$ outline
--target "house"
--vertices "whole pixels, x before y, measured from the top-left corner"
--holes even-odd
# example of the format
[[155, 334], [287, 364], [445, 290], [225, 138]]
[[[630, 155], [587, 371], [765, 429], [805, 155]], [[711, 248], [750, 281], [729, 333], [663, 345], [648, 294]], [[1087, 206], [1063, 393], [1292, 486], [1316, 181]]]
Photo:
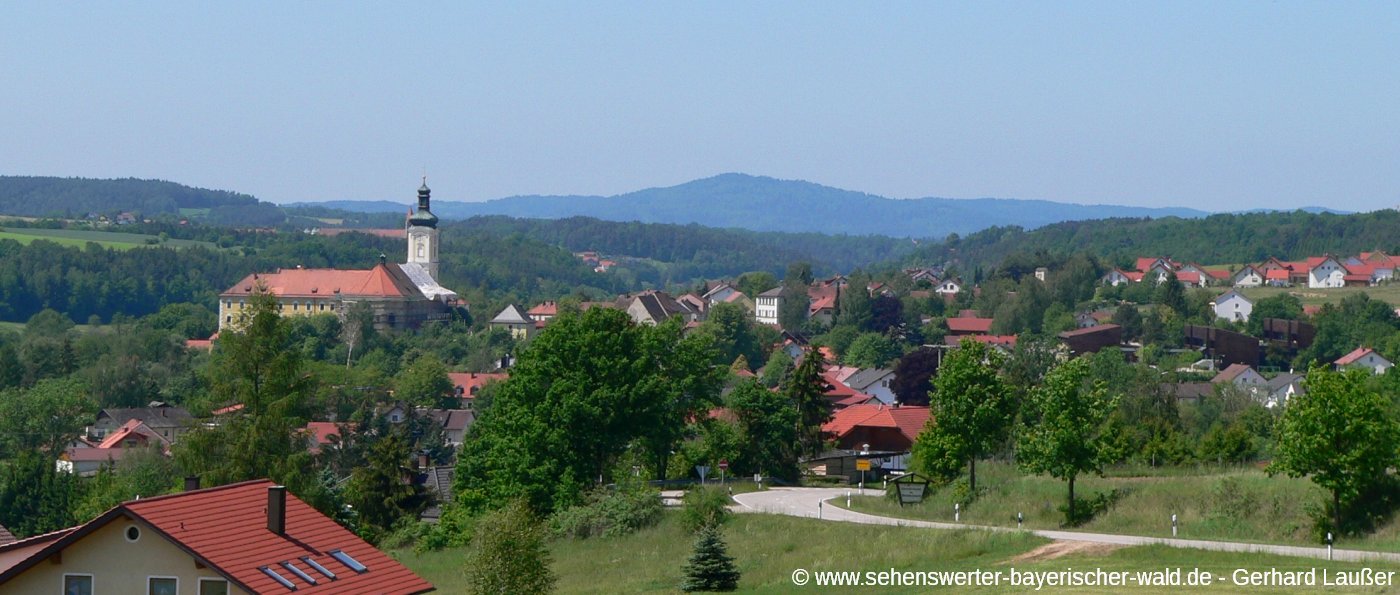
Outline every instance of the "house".
[[929, 407], [876, 404], [851, 405], [833, 413], [832, 418], [822, 426], [822, 432], [836, 443], [838, 448], [896, 453], [908, 453], [918, 435], [928, 423], [931, 415]]
[[532, 320], [539, 322], [548, 322], [557, 316], [558, 312], [558, 304], [554, 301], [545, 301], [531, 308], [526, 315]]
[[1307, 259], [1306, 267], [1307, 283], [1309, 288], [1333, 288], [1345, 286], [1345, 278], [1348, 272], [1338, 259], [1330, 255], [1320, 256]]
[[1219, 385], [1231, 385], [1247, 392], [1262, 400], [1268, 396], [1268, 383], [1266, 379], [1249, 365], [1235, 363], [1228, 366], [1214, 377], [1210, 382]]
[[1160, 386], [1163, 393], [1173, 396], [1179, 404], [1182, 403], [1199, 404], [1203, 398], [1215, 395], [1215, 385], [1209, 382], [1186, 382], [1184, 383], [1167, 383]]
[[895, 377], [893, 369], [879, 368], [871, 368], [862, 370], [850, 376], [844, 381], [846, 385], [855, 390], [875, 397], [885, 404], [893, 404], [896, 400], [891, 385]]
[[1352, 368], [1366, 368], [1372, 370], [1373, 374], [1380, 375], [1395, 365], [1369, 347], [1359, 347], [1334, 362], [1336, 369], [1341, 370]]
[[1265, 284], [1266, 277], [1265, 272], [1252, 265], [1246, 264], [1232, 275], [1229, 280], [1232, 287], [1259, 287]]
[[1034, 276], [1037, 280], [1042, 282], [1046, 281], [1048, 270], [1046, 267], [1037, 267], [1034, 272]]
[[101, 441], [109, 434], [125, 425], [129, 420], [138, 420], [170, 442], [177, 442], [180, 435], [195, 427], [195, 420], [186, 409], [169, 405], [159, 401], [154, 401], [144, 408], [105, 408], [99, 411], [93, 424], [86, 429], [87, 436], [91, 439]]
[[343, 442], [344, 434], [341, 425], [334, 422], [313, 422], [308, 423], [302, 430], [307, 439], [309, 453], [318, 454], [327, 448], [338, 448]]
[[501, 372], [499, 373], [448, 373], [449, 380], [453, 383], [455, 393], [461, 400], [461, 407], [471, 409], [471, 404], [484, 386], [489, 383], [503, 381], [509, 378], [509, 373]]
[[930, 268], [904, 269], [905, 274], [909, 276], [910, 280], [916, 284], [922, 281], [928, 282], [929, 286], [933, 286], [939, 284], [940, 280], [941, 271], [936, 271]]
[[762, 324], [777, 325], [782, 297], [782, 286], [767, 290], [761, 293], [756, 297], [755, 304], [755, 317], [756, 321]]
[[455, 448], [463, 444], [466, 431], [475, 422], [476, 412], [470, 409], [434, 409], [427, 412], [436, 425], [443, 430], [445, 442]]
[[618, 299], [618, 307], [628, 313], [631, 318], [638, 324], [655, 326], [674, 316], [682, 316], [687, 321], [696, 321], [699, 317], [700, 313], [679, 302], [669, 294], [664, 292], [649, 290], [633, 296], [624, 296]]
[[1217, 317], [1232, 321], [1245, 322], [1249, 319], [1253, 306], [1253, 302], [1233, 289], [1214, 299], [1214, 311]]
[[1265, 283], [1270, 286], [1275, 287], [1286, 287], [1292, 285], [1291, 271], [1288, 269], [1270, 269], [1265, 272]]
[[937, 285], [934, 291], [941, 295], [958, 295], [963, 289], [963, 284], [961, 280], [957, 278], [953, 278], [944, 280]]
[[956, 336], [960, 336], [982, 334], [987, 334], [990, 332], [994, 319], [990, 318], [972, 317], [959, 316], [959, 317], [948, 318], [944, 321], [949, 330], [949, 335]]
[[834, 292], [829, 295], [824, 295], [812, 301], [809, 310], [809, 318], [818, 321], [826, 325], [831, 325], [835, 318], [836, 314], [836, 297]]
[[536, 321], [529, 316], [523, 307], [513, 304], [508, 305], [488, 323], [491, 328], [499, 328], [507, 330], [512, 337], [518, 340], [525, 340], [532, 336], [536, 329]]
[[82, 525], [0, 546], [0, 593], [104, 594], [109, 593], [274, 594], [300, 592], [332, 594], [367, 593], [407, 595], [430, 592], [435, 588], [407, 568], [269, 480], [257, 480], [125, 502]]
[[1075, 319], [1077, 328], [1086, 328], [1111, 322], [1116, 311], [1110, 310], [1096, 310], [1091, 312], [1084, 311], [1076, 314]]
[[1291, 398], [1307, 393], [1303, 387], [1304, 376], [1288, 372], [1279, 374], [1267, 382], [1268, 396], [1264, 406], [1271, 408], [1281, 405], [1286, 405]]
[[441, 516], [441, 504], [453, 502], [453, 491], [452, 486], [455, 475], [455, 466], [448, 466], [434, 466], [420, 467], [421, 471], [420, 480], [427, 493], [433, 496], [435, 502], [428, 506], [419, 517], [423, 521], [432, 524], [438, 523]]
[[706, 292], [700, 296], [711, 305], [725, 302], [727, 298], [736, 293], [739, 293], [738, 290], [726, 282], [715, 282], [711, 287], [708, 282]]
[[1087, 353], [1094, 353], [1106, 348], [1116, 348], [1122, 341], [1122, 327], [1115, 324], [1101, 324], [1093, 326], [1059, 333], [1058, 337], [1066, 346], [1072, 355], [1079, 355]]
[[1135, 282], [1141, 281], [1142, 277], [1142, 273], [1138, 272], [1130, 272], [1115, 268], [1111, 270], [1101, 278], [1101, 283], [1113, 286], [1117, 286], [1124, 283]]
[[96, 445], [90, 446], [80, 443], [69, 446], [60, 454], [55, 466], [57, 471], [85, 477], [95, 475], [102, 467], [115, 465], [130, 450], [152, 447], [164, 454], [169, 455], [170, 441], [138, 419], [130, 419], [121, 427], [107, 434], [105, 438]]
[[1201, 273], [1190, 271], [1178, 271], [1176, 275], [1178, 282], [1187, 288], [1197, 288], [1204, 287], [1207, 277]]

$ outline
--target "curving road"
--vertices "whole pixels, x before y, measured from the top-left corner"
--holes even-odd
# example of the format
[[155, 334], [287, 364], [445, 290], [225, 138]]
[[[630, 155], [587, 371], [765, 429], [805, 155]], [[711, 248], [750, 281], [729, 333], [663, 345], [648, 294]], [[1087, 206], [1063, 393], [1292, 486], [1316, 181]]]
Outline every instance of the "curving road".
[[[879, 516], [847, 510], [824, 502], [840, 498], [846, 498], [846, 494], [879, 496], [883, 493], [878, 490], [849, 490], [842, 488], [773, 488], [765, 491], [745, 493], [732, 496], [738, 505], [735, 509], [741, 512], [771, 513], [853, 523], [945, 529], [979, 529], [993, 531], [1017, 531], [1011, 528], [914, 520]], [[1291, 556], [1327, 559], [1327, 548], [1182, 539], [1052, 530], [1028, 530], [1033, 534], [1053, 540], [1077, 541], [1125, 545], [1146, 545], [1159, 544], [1174, 547], [1230, 552], [1264, 553]], [[1400, 564], [1400, 553], [1378, 552], [1358, 550], [1333, 549], [1333, 559], [1341, 561], [1380, 560]]]

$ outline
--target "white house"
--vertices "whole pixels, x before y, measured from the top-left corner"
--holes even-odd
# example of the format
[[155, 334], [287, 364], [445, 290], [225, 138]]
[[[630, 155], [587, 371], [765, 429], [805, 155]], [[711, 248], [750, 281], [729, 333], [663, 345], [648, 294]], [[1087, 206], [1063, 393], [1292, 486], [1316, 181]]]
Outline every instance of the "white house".
[[1291, 398], [1305, 394], [1302, 383], [1305, 377], [1289, 372], [1279, 374], [1268, 382], [1269, 394], [1264, 406], [1271, 408], [1281, 405], [1286, 405]]
[[1246, 322], [1249, 318], [1253, 307], [1253, 302], [1233, 289], [1214, 299], [1214, 310], [1217, 317], [1232, 321]]
[[891, 386], [895, 376], [893, 369], [875, 368], [862, 370], [848, 377], [844, 383], [852, 389], [875, 397], [885, 404], [893, 404], [896, 398]]
[[782, 287], [776, 287], [758, 295], [755, 301], [755, 318], [758, 323], [776, 325], [778, 322], [782, 290]]
[[1348, 273], [1347, 269], [1335, 258], [1331, 256], [1323, 256], [1314, 263], [1314, 259], [1309, 259], [1308, 282], [1309, 288], [1336, 288], [1345, 286], [1345, 277]]
[[1341, 370], [1360, 367], [1372, 370], [1373, 374], [1382, 374], [1395, 365], [1369, 347], [1358, 347], [1357, 349], [1334, 362], [1337, 369]]
[[961, 292], [962, 286], [960, 279], [951, 279], [945, 280], [936, 287], [935, 292], [939, 294], [957, 294]]
[[1245, 265], [1231, 277], [1231, 284], [1235, 287], [1257, 287], [1262, 286], [1265, 282], [1265, 273], [1261, 271], [1252, 265]]

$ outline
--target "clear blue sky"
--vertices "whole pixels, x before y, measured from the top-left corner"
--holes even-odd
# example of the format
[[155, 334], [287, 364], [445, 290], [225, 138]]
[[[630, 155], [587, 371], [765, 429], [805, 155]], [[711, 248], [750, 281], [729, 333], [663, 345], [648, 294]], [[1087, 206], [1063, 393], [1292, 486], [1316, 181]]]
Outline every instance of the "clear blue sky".
[[423, 169], [441, 200], [480, 200], [516, 194], [612, 194], [734, 171], [814, 182], [895, 197], [1008, 197], [1225, 210], [1312, 205], [1364, 210], [1400, 205], [1400, 2], [1065, 2], [879, 3], [773, 2], [217, 3], [7, 3], [0, 24], [0, 174], [158, 178], [250, 193], [267, 200], [389, 199], [410, 202]]

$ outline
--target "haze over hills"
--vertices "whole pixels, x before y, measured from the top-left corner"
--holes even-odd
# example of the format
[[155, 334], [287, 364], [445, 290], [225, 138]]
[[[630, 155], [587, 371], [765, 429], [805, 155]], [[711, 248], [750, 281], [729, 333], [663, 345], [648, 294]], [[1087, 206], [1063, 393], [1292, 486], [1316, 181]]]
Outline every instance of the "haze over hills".
[[[434, 210], [440, 217], [458, 219], [479, 215], [500, 215], [529, 218], [595, 217], [603, 220], [687, 224], [766, 231], [807, 232], [925, 238], [968, 233], [993, 226], [1010, 225], [1032, 228], [1063, 221], [1120, 217], [1203, 217], [1210, 213], [1188, 208], [1151, 208], [1120, 206], [1067, 204], [1041, 200], [999, 199], [950, 199], [942, 198], [894, 199], [802, 181], [729, 173], [668, 187], [646, 189], [614, 196], [515, 196], [479, 202], [434, 201]], [[383, 201], [329, 201], [315, 204], [352, 211], [403, 211], [406, 204]]]

